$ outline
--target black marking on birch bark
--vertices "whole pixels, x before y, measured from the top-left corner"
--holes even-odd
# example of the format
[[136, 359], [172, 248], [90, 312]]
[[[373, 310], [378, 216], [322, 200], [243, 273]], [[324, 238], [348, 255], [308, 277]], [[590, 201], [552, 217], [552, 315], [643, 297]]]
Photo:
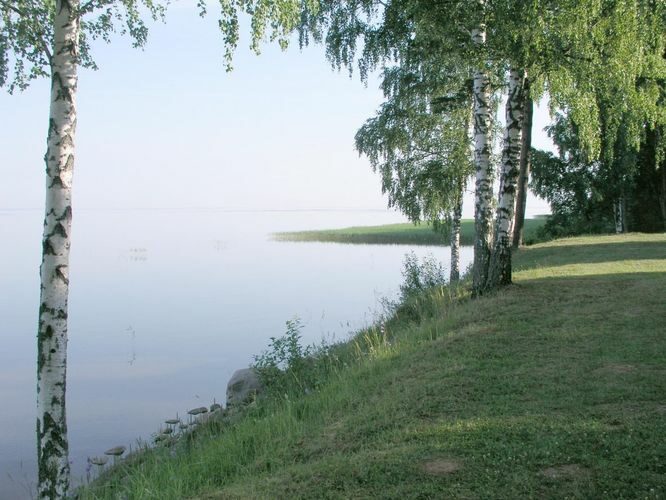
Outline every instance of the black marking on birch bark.
[[63, 54], [67, 53], [70, 56], [76, 60], [77, 52], [77, 45], [75, 41], [70, 41], [70, 42], [63, 44], [61, 50], [58, 54]]
[[56, 255], [56, 253], [48, 238], [43, 241], [43, 254], [46, 255]]
[[64, 84], [60, 73], [56, 71], [52, 76], [52, 93], [55, 87], [56, 92], [53, 101], [58, 102], [56, 101], [64, 100], [69, 103], [73, 103], [72, 93], [74, 89]]
[[50, 241], [46, 238], [42, 244], [42, 250], [45, 256], [46, 255], [56, 255], [56, 253], [52, 246]]
[[67, 206], [59, 217], [55, 217], [57, 221], [63, 221], [70, 222], [72, 218], [72, 210], [71, 206]]
[[74, 155], [70, 154], [67, 158], [64, 169], [68, 171], [70, 171], [73, 169], [74, 163]]
[[64, 148], [65, 147], [72, 147], [74, 146], [74, 142], [72, 136], [72, 134], [68, 133], [69, 134], [65, 134], [60, 143], [60, 146]]
[[[37, 367], [38, 373], [41, 373], [45, 364], [46, 364], [46, 357], [42, 351], [41, 347], [39, 350], [37, 362]], [[39, 395], [40, 389], [40, 384], [38, 384], [37, 388], [37, 392]]]
[[57, 91], [55, 101], [64, 100], [69, 103], [73, 103], [72, 94], [72, 89], [63, 86]]
[[57, 425], [56, 420], [52, 417], [50, 412], [44, 412], [42, 420], [43, 424], [43, 428], [40, 434], [40, 439], [46, 437], [47, 433], [50, 433], [50, 437], [45, 447], [49, 446], [53, 446], [55, 451], [52, 456], [63, 457], [63, 452], [67, 447], [59, 430], [62, 426]]
[[[57, 134], [57, 130], [58, 130], [55, 120], [52, 118], [49, 119], [49, 124], [47, 134], [47, 141], [51, 141], [50, 140], [53, 134]], [[47, 148], [47, 152], [45, 156], [45, 158], [48, 154], [49, 150]], [[51, 156], [51, 159], [55, 159], [55, 156]]]
[[55, 225], [51, 235], [58, 235], [64, 238], [67, 238], [68, 236], [66, 227], [60, 222], [57, 222]]
[[[54, 87], [58, 86], [57, 87], [61, 90], [64, 86], [61, 76], [59, 71], [55, 71], [52, 73], [51, 80], [51, 90], [53, 91]], [[57, 125], [55, 124], [55, 120], [51, 119], [51, 124], [52, 124], [55, 131], [57, 131]], [[56, 94], [56, 96], [55, 100], [58, 100], [58, 94]]]
[[59, 469], [57, 465], [57, 461], [49, 460], [54, 457], [59, 458], [66, 456], [68, 447], [66, 442], [62, 437], [66, 430], [66, 425], [59, 426], [49, 412], [44, 412], [42, 418], [43, 428], [40, 427], [40, 420], [37, 421], [37, 431], [39, 438], [39, 443], [44, 445], [38, 448], [38, 479], [41, 497], [52, 499], [58, 498], [58, 486], [62, 485], [65, 492], [69, 483], [68, 472], [69, 464], [65, 464]]
[[55, 272], [55, 276], [59, 279], [66, 285], [70, 284], [69, 283], [68, 276], [67, 278], [66, 272], [63, 271], [63, 267], [65, 269], [68, 267], [65, 265], [60, 265], [56, 267]]

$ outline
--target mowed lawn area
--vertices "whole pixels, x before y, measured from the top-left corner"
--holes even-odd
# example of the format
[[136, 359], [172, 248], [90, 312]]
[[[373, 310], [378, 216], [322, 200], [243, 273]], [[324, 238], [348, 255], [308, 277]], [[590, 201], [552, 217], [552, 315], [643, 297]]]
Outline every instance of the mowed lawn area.
[[666, 235], [631, 234], [558, 240], [521, 249], [515, 257], [515, 284], [496, 294], [471, 301], [466, 293], [453, 294], [440, 290], [420, 299], [430, 307], [403, 309], [381, 329], [368, 329], [338, 349], [342, 363], [315, 392], [277, 402], [257, 403], [240, 422], [227, 425], [212, 424], [207, 432], [170, 450], [161, 448], [115, 471], [82, 495], [86, 497], [131, 498], [394, 498], [666, 498]]

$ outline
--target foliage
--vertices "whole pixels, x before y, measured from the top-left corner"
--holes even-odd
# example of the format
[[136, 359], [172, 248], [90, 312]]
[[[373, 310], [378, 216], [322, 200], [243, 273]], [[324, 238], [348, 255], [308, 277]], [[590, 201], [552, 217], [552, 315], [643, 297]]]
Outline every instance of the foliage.
[[660, 176], [666, 144], [659, 134], [666, 124], [665, 92], [666, 72], [666, 4], [660, 1], [646, 0], [597, 0], [569, 5], [557, 16], [553, 38], [567, 56], [559, 63], [555, 60], [548, 82], [551, 110], [557, 111], [551, 132], [560, 152], [558, 159], [544, 153], [539, 155], [535, 166], [533, 187], [551, 202], [553, 214], [544, 230], [551, 236], [620, 230], [663, 231], [666, 226], [666, 185]]
[[[471, 80], [473, 71], [486, 57], [472, 41], [470, 31], [478, 24], [483, 13], [479, 2], [457, 1], [445, 3], [417, 0], [394, 0], [386, 2], [359, 0], [348, 2], [332, 0], [323, 3], [317, 14], [306, 13], [301, 29], [302, 43], [309, 43], [309, 35], [326, 46], [328, 58], [335, 68], [347, 67], [351, 73], [357, 65], [362, 80], [366, 81], [371, 71], [381, 68], [383, 76], [381, 85], [386, 101], [356, 134], [356, 149], [369, 158], [373, 169], [381, 174], [383, 192], [387, 194], [389, 206], [399, 208], [412, 222], [427, 221], [444, 230], [463, 194], [467, 180], [473, 171], [469, 134], [471, 122]], [[502, 70], [494, 68], [499, 76]]]
[[531, 188], [535, 193], [550, 202], [552, 213], [547, 219], [539, 234], [543, 237], [560, 237], [591, 233], [604, 233], [613, 231], [612, 206], [607, 202], [602, 202], [593, 171], [589, 170], [585, 166], [581, 167], [567, 163], [547, 152], [535, 151], [533, 159], [533, 164]]
[[631, 147], [623, 140], [623, 127], [621, 127], [613, 161], [606, 163], [600, 160], [590, 160], [580, 138], [578, 125], [568, 115], [558, 114], [554, 125], [549, 128], [549, 133], [559, 149], [559, 156], [544, 151], [533, 151], [533, 162], [531, 188], [536, 194], [548, 200], [551, 206], [552, 213], [541, 232], [542, 237], [559, 237], [579, 234], [612, 232], [614, 228], [614, 204], [620, 196], [627, 201], [628, 211], [627, 221], [628, 229], [652, 232], [665, 230], [666, 218], [660, 205], [666, 197], [666, 186], [662, 180], [664, 163], [658, 156], [658, 132], [647, 127], [646, 137], [641, 143], [639, 149]]
[[582, 149], [590, 160], [600, 159], [609, 165], [617, 155], [616, 142], [622, 139], [628, 148], [637, 148], [642, 138], [645, 123], [652, 125], [664, 120], [663, 106], [659, 104], [659, 80], [665, 77], [666, 65], [663, 57], [666, 40], [666, 6], [664, 2], [651, 0], [592, 0], [569, 5], [557, 18], [553, 35], [555, 41], [566, 55], [550, 74], [548, 86], [552, 110], [565, 110], [577, 127]]
[[608, 185], [601, 176], [602, 171], [598, 161], [591, 162], [586, 160], [586, 156], [578, 144], [575, 126], [563, 116], [559, 116], [557, 124], [550, 129], [550, 133], [560, 150], [560, 155], [556, 156], [549, 152], [532, 150], [532, 173], [530, 187], [535, 194], [549, 201], [552, 213], [541, 232], [542, 236], [560, 237], [578, 234], [612, 232], [614, 225], [612, 214], [612, 200], [604, 195], [604, 191]]
[[313, 354], [312, 346], [304, 347], [300, 344], [302, 326], [299, 318], [286, 321], [286, 333], [280, 337], [271, 337], [268, 349], [255, 357], [253, 366], [257, 371], [263, 383], [269, 391], [281, 394], [294, 382], [303, 390], [309, 385], [307, 379], [307, 358]]
[[[0, 0], [0, 87], [7, 86], [10, 93], [18, 89], [23, 91], [35, 78], [49, 76], [53, 36], [53, 23], [56, 1], [18, 0]], [[79, 54], [78, 63], [83, 67], [97, 69], [92, 53], [92, 42], [99, 39], [109, 43], [115, 34], [128, 35], [135, 47], [143, 47], [147, 41], [148, 29], [144, 17], [164, 21], [168, 0], [89, 0], [82, 2], [75, 14], [80, 21]], [[259, 54], [261, 42], [267, 38], [271, 41], [277, 41], [284, 49], [288, 44], [290, 35], [300, 21], [300, 11], [317, 12], [317, 0], [224, 0], [219, 2], [219, 17], [218, 24], [224, 44], [224, 56], [226, 67], [230, 71], [233, 53], [239, 41], [239, 14], [244, 13], [250, 17], [251, 29], [251, 48]], [[208, 13], [207, 0], [198, 0], [197, 5], [202, 16]]]
[[466, 180], [473, 171], [468, 133], [471, 116], [471, 92], [466, 81], [448, 81], [449, 93], [444, 85], [434, 89], [427, 89], [425, 95], [419, 85], [418, 76], [397, 67], [385, 70], [383, 86], [387, 100], [380, 108], [375, 117], [368, 120], [357, 132], [355, 137], [357, 150], [368, 157], [373, 169], [381, 174], [383, 192], [387, 194], [389, 207], [397, 207], [413, 222], [428, 221], [437, 227], [450, 219], [453, 210], [462, 195]]
[[270, 396], [280, 398], [307, 393], [317, 388], [320, 383], [337, 365], [337, 358], [334, 345], [323, 342], [319, 345], [302, 346], [301, 341], [302, 324], [299, 318], [286, 321], [286, 333], [280, 337], [271, 337], [268, 349], [259, 355], [255, 356], [253, 366]]
[[632, 231], [655, 232], [666, 230], [666, 159], [660, 149], [666, 145], [665, 136], [666, 126], [659, 126], [646, 132], [646, 136], [642, 143], [636, 159], [637, 167], [632, 180], [632, 195], [628, 201], [628, 223]]
[[[56, 5], [56, 0], [41, 1], [29, 0], [12, 1], [8, 0], [0, 0], [0, 86], [7, 86], [10, 93], [27, 88], [32, 80], [49, 75], [54, 35], [53, 27]], [[97, 69], [91, 53], [91, 42], [99, 38], [108, 43], [114, 33], [130, 36], [135, 47], [142, 47], [146, 44], [148, 30], [141, 13], [145, 12], [153, 20], [164, 19], [165, 5], [153, 0], [125, 0], [121, 2], [115, 1], [90, 0], [81, 4], [75, 14], [80, 20], [79, 53], [78, 63], [83, 67]]]
[[425, 256], [420, 260], [413, 251], [405, 255], [402, 269], [403, 282], [400, 286], [401, 299], [403, 302], [432, 288], [445, 286], [447, 279], [446, 272], [441, 263], [431, 254]]

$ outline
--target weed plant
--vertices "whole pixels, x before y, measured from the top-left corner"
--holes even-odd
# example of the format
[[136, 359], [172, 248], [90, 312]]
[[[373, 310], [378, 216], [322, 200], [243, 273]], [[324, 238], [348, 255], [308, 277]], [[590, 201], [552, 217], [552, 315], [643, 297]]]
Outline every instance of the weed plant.
[[286, 322], [286, 331], [284, 335], [279, 337], [271, 337], [268, 349], [254, 357], [253, 367], [257, 372], [268, 397], [281, 398], [297, 397], [317, 389], [340, 365], [340, 360], [337, 356], [335, 346], [322, 341], [319, 345], [304, 346], [301, 342], [301, 336], [302, 324], [300, 319], [296, 318]]

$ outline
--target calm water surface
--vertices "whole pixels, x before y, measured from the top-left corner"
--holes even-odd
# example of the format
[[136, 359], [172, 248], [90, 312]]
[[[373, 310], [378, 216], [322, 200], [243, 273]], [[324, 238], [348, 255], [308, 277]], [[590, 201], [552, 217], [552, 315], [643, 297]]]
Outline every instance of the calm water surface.
[[[275, 242], [270, 239], [271, 232], [402, 222], [400, 214], [381, 211], [231, 212], [212, 210], [79, 211], [75, 213], [71, 259], [67, 406], [73, 476], [80, 478], [85, 474], [86, 459], [118, 444], [131, 445], [139, 436], [147, 440], [164, 420], [198, 406], [224, 401], [226, 384], [233, 370], [247, 366], [267, 345], [270, 337], [283, 334], [285, 321], [296, 316], [303, 320], [303, 338], [308, 342], [346, 339], [350, 333], [372, 322], [379, 307], [378, 298], [395, 296], [401, 279], [402, 258], [412, 247]], [[0, 246], [0, 334], [3, 346], [0, 352], [0, 392], [3, 409], [0, 413], [0, 499], [30, 498], [35, 474], [35, 363], [41, 228], [41, 211], [0, 212], [3, 242]], [[449, 258], [447, 247], [415, 247], [417, 255], [434, 254], [444, 262]], [[463, 249], [463, 269], [471, 259], [471, 249]]]

